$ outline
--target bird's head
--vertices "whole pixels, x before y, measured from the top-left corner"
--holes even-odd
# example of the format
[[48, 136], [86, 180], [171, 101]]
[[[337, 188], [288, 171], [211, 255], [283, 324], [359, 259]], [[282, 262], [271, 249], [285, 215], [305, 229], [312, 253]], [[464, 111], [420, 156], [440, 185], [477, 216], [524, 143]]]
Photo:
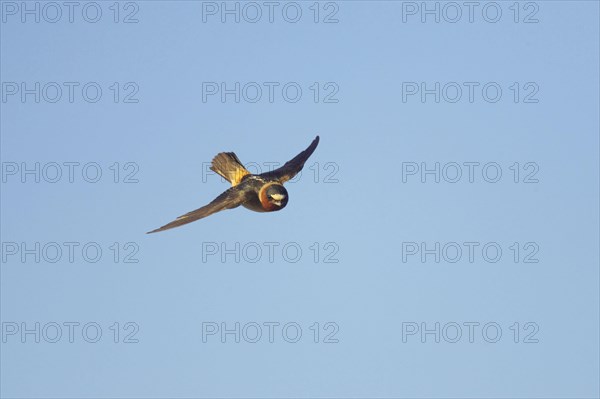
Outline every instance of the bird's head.
[[261, 197], [261, 202], [266, 210], [270, 211], [274, 211], [282, 209], [287, 205], [288, 201], [288, 193], [284, 186], [280, 184], [272, 184], [264, 188], [262, 199]]

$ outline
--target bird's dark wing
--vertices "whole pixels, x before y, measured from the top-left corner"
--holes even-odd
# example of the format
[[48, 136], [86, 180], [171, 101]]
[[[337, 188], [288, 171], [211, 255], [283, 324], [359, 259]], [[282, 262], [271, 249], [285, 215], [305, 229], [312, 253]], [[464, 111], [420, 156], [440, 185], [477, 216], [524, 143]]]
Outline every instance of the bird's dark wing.
[[246, 202], [253, 193], [252, 191], [245, 190], [239, 187], [238, 185], [227, 190], [220, 195], [207, 205], [178, 217], [177, 219], [157, 229], [151, 231], [146, 234], [162, 231], [181, 226], [206, 217], [222, 210], [235, 208]]
[[281, 183], [287, 182], [299, 173], [302, 169], [305, 163], [315, 150], [319, 142], [319, 136], [316, 137], [307, 149], [303, 151], [291, 160], [287, 162], [281, 167], [270, 172], [263, 173], [260, 176], [271, 180], [273, 179], [277, 180]]

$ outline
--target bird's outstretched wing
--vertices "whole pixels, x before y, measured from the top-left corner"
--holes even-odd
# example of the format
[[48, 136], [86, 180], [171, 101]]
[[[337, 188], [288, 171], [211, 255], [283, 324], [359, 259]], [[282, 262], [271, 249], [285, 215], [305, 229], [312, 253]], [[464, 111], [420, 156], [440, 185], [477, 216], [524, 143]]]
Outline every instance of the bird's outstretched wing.
[[319, 136], [316, 137], [307, 149], [303, 151], [291, 160], [287, 162], [281, 167], [270, 172], [263, 173], [260, 176], [270, 180], [273, 179], [277, 180], [281, 183], [287, 182], [299, 173], [302, 169], [305, 163], [315, 150], [319, 142]]
[[162, 231], [181, 226], [208, 216], [223, 210], [235, 208], [247, 201], [252, 193], [235, 186], [227, 190], [220, 195], [207, 205], [178, 217], [177, 219], [157, 229], [151, 231], [146, 234], [148, 234]]

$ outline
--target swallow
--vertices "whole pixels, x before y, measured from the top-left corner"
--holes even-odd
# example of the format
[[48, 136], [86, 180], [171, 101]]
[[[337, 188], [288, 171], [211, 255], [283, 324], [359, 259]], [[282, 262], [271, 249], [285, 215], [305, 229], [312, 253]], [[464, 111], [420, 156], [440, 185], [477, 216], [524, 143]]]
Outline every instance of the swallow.
[[206, 217], [223, 210], [236, 208], [241, 205], [248, 209], [258, 212], [272, 212], [282, 210], [288, 204], [288, 193], [283, 184], [291, 179], [301, 171], [305, 163], [315, 150], [319, 142], [319, 136], [315, 137], [309, 147], [278, 169], [260, 174], [251, 174], [244, 166], [234, 152], [223, 152], [218, 154], [213, 158], [210, 169], [220, 175], [232, 184], [232, 187], [224, 192], [207, 205], [178, 217], [173, 221], [157, 229], [148, 232], [147, 234], [163, 231], [184, 225]]

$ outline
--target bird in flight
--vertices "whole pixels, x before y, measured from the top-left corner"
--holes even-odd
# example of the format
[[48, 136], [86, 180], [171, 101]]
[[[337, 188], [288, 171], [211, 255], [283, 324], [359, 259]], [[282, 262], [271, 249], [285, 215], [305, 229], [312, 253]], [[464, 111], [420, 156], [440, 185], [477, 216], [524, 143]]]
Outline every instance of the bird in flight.
[[210, 169], [217, 173], [230, 182], [232, 186], [207, 205], [183, 215], [171, 222], [157, 229], [151, 231], [146, 234], [167, 230], [181, 226], [206, 217], [220, 211], [235, 208], [241, 205], [248, 209], [258, 212], [271, 212], [283, 209], [288, 204], [288, 194], [283, 184], [291, 179], [301, 171], [305, 163], [315, 150], [319, 142], [319, 136], [315, 137], [309, 147], [279, 168], [272, 171], [256, 175], [250, 173], [233, 152], [223, 152], [216, 155], [213, 159]]

